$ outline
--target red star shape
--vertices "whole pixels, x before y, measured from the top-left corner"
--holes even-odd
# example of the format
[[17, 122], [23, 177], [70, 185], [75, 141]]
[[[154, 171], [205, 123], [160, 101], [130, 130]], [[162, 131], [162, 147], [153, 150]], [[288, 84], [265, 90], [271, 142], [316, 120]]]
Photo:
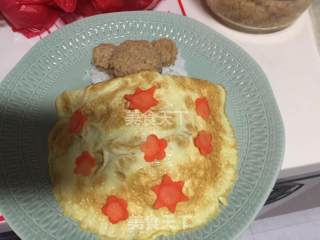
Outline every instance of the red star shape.
[[144, 153], [144, 159], [148, 162], [154, 161], [156, 160], [160, 160], [164, 159], [166, 155], [165, 150], [165, 149], [167, 146], [167, 141], [164, 139], [160, 139], [155, 135], [153, 134], [148, 136], [146, 142], [142, 143], [140, 147], [141, 151], [145, 152]]
[[162, 179], [162, 180], [161, 184], [154, 187], [152, 189], [156, 194], [157, 195], [157, 199], [154, 205], [154, 208], [157, 209], [164, 207], [168, 208], [170, 212], [174, 213], [176, 209], [176, 207], [179, 202], [188, 201], [189, 199], [182, 191], [184, 185], [184, 181], [180, 181], [174, 182], [168, 175], [164, 175]]
[[117, 197], [113, 195], [112, 195], [108, 197], [106, 202], [104, 206], [103, 206], [101, 210], [104, 215], [108, 216], [109, 221], [113, 224], [115, 224], [121, 221], [127, 220], [129, 215], [128, 212], [127, 207], [127, 202], [123, 199]]
[[129, 109], [137, 109], [141, 111], [143, 113], [147, 111], [152, 107], [158, 104], [158, 101], [153, 97], [156, 88], [154, 86], [148, 89], [144, 90], [137, 88], [134, 94], [128, 94], [124, 96], [125, 99], [130, 102], [129, 107]]
[[201, 155], [209, 155], [212, 151], [213, 147], [212, 146], [212, 135], [209, 133], [205, 131], [200, 131], [197, 136], [194, 140], [194, 143], [196, 147], [198, 147], [199, 150]]
[[88, 176], [90, 175], [92, 170], [96, 165], [96, 160], [91, 156], [89, 152], [85, 151], [81, 154], [81, 155], [77, 157], [75, 161], [76, 167], [75, 166], [74, 172], [75, 174], [84, 176]]

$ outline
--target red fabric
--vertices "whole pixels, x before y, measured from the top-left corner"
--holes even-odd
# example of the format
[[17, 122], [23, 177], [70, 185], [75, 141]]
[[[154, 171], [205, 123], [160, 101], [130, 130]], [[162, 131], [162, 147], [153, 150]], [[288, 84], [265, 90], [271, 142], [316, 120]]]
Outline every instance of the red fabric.
[[126, 6], [125, 4], [126, 0], [115, 0], [117, 1], [111, 0], [92, 0], [93, 5], [97, 11], [105, 12], [109, 12], [120, 11], [123, 9], [125, 10]]
[[146, 9], [151, 6], [155, 7], [157, 5], [154, 3], [157, 3], [161, 0], [92, 0], [92, 2], [95, 7], [98, 11], [107, 12], [108, 12], [128, 11]]
[[96, 14], [99, 13], [95, 8], [93, 4], [93, 1], [83, 0], [78, 0], [77, 8], [76, 9], [76, 13], [82, 16], [91, 16]]
[[[5, 0], [0, 0], [0, 9], [1, 13], [10, 25], [13, 31], [17, 31], [22, 33], [29, 38], [40, 34], [48, 30], [57, 19], [58, 17], [58, 12], [54, 9], [49, 8], [44, 1], [42, 4], [36, 3], [30, 3], [35, 1], [28, 0], [29, 4], [22, 4], [17, 1]], [[40, 0], [37, 0], [38, 3]]]
[[64, 11], [68, 13], [70, 12], [70, 13], [75, 11], [77, 3], [77, 0], [56, 0], [54, 1], [56, 5]]
[[11, 30], [20, 32], [29, 38], [38, 35], [48, 30], [55, 22], [60, 17], [66, 23], [72, 22], [81, 16], [90, 16], [101, 13], [150, 9], [156, 6], [156, 4], [161, 0], [0, 0], [0, 12], [13, 29]]
[[158, 4], [160, 0], [154, 0], [144, 9], [148, 10], [152, 9]]

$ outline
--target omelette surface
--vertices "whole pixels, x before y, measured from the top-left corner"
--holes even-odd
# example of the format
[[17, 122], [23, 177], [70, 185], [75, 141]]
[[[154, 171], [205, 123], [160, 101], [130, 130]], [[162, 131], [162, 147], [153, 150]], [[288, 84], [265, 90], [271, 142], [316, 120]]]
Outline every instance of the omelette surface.
[[[49, 136], [49, 168], [55, 196], [66, 215], [80, 222], [81, 228], [96, 234], [102, 239], [137, 239], [142, 240], [153, 239], [162, 235], [168, 236], [182, 231], [196, 228], [206, 223], [218, 214], [220, 205], [227, 205], [227, 197], [237, 179], [237, 165], [238, 159], [236, 141], [233, 130], [225, 113], [226, 92], [222, 86], [205, 81], [186, 77], [163, 75], [156, 72], [143, 72], [99, 83], [83, 89], [63, 92], [56, 100], [58, 119]], [[143, 110], [134, 107], [135, 100], [132, 96], [140, 92], [152, 92], [152, 99], [145, 98], [147, 94], [141, 94]], [[164, 190], [169, 178], [174, 187]], [[110, 206], [114, 199], [119, 199], [118, 204]], [[203, 139], [198, 138], [201, 133], [207, 133]], [[197, 101], [207, 103], [199, 107]], [[156, 148], [152, 147], [154, 142], [159, 143]], [[107, 214], [113, 211], [113, 216]]]

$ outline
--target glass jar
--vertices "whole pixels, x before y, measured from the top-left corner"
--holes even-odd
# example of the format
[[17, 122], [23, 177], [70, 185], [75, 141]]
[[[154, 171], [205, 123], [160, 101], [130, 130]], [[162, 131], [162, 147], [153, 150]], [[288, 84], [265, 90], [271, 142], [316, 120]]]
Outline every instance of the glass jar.
[[214, 15], [224, 23], [229, 26], [243, 31], [259, 33], [263, 33], [277, 31], [287, 27], [297, 19], [308, 7], [311, 4], [312, 0], [206, 0], [209, 7], [212, 11]]

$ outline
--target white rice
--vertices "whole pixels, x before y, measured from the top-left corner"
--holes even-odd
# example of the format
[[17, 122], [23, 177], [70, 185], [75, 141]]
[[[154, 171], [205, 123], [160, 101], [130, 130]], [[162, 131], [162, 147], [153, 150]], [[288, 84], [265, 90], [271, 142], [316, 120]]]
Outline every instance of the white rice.
[[176, 61], [174, 65], [168, 67], [164, 67], [162, 71], [163, 74], [172, 75], [188, 76], [188, 74], [186, 68], [186, 62], [184, 58], [182, 57], [180, 53], [177, 56], [177, 57]]
[[[162, 71], [163, 74], [171, 75], [175, 75], [186, 76], [188, 75], [185, 64], [186, 62], [184, 58], [182, 57], [180, 53], [179, 53], [176, 60], [175, 65], [170, 66], [168, 67], [164, 67]], [[84, 79], [86, 81], [88, 81], [93, 84], [107, 80], [110, 80], [112, 77], [108, 74], [92, 65], [92, 67], [87, 71], [86, 72]]]

